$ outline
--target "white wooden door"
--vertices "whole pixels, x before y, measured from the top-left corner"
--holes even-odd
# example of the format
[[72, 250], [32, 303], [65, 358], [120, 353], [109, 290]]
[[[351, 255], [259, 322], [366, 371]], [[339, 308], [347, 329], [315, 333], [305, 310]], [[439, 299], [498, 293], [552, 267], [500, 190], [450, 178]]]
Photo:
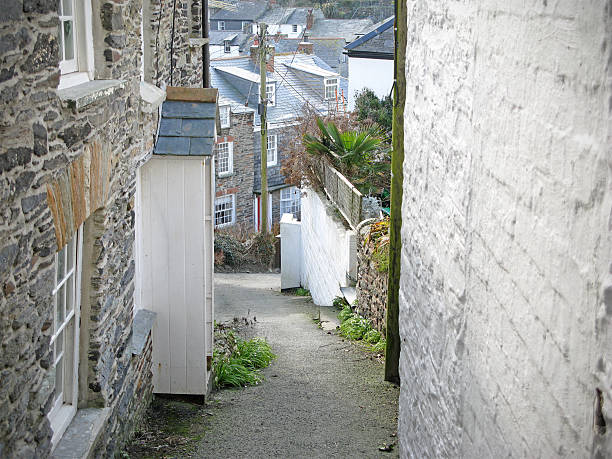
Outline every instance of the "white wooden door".
[[206, 393], [208, 377], [207, 357], [212, 355], [212, 337], [213, 311], [212, 302], [213, 262], [211, 202], [212, 198], [212, 174], [210, 158], [168, 157], [154, 157], [141, 168], [142, 255], [140, 300], [142, 307], [158, 313], [152, 333], [153, 345], [153, 371], [154, 393], [165, 393], [202, 395]]

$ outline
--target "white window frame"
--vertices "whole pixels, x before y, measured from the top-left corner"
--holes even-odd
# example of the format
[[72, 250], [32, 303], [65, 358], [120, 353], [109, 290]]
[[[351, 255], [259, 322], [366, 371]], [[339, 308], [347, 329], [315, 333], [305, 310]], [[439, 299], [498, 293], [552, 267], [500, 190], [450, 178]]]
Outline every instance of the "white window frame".
[[[278, 153], [277, 134], [271, 134], [267, 136], [267, 167], [275, 166], [278, 161]], [[271, 161], [271, 156], [273, 158]]]
[[[52, 444], [55, 448], [77, 411], [78, 395], [79, 333], [81, 292], [82, 258], [82, 247], [83, 231], [81, 226], [66, 246], [55, 255], [55, 265], [56, 269], [55, 286], [52, 293], [54, 305], [53, 316], [53, 334], [50, 342], [52, 353], [52, 366], [49, 371], [55, 387], [57, 382], [57, 365], [61, 364], [62, 383], [61, 392], [57, 393], [58, 387], [55, 388], [54, 400], [48, 416], [52, 431]], [[71, 300], [72, 306], [70, 312], [66, 309]]]
[[[92, 13], [91, 0], [64, 0], [59, 2], [59, 17], [60, 21], [59, 32], [61, 32], [62, 24], [67, 20], [72, 20], [74, 28], [73, 33], [74, 58], [69, 60], [63, 59], [63, 50], [62, 39], [60, 36], [59, 49], [59, 55], [60, 80], [58, 89], [62, 89], [84, 83], [94, 79], [93, 35], [92, 28]], [[70, 16], [61, 14], [63, 3], [70, 2], [73, 14]]]
[[226, 26], [225, 21], [218, 21], [218, 29], [219, 31], [223, 31], [226, 30]]
[[251, 22], [247, 21], [242, 21], [241, 26], [242, 32], [247, 33], [251, 33], [251, 31], [249, 30], [245, 30], [245, 24], [248, 28], [251, 24]]
[[[225, 177], [233, 174], [233, 142], [230, 141], [226, 142], [221, 142], [217, 144], [217, 173], [218, 177]], [[228, 156], [227, 160], [228, 164], [227, 170], [222, 171], [220, 166], [221, 162], [220, 160], [220, 156], [222, 149], [227, 146], [227, 152]]]
[[[267, 106], [275, 106], [275, 87], [276, 87], [275, 83], [266, 83], [266, 97], [268, 102]], [[258, 85], [258, 93], [261, 95], [261, 85]], [[261, 102], [261, 97], [260, 98], [260, 104]]]
[[229, 128], [231, 125], [231, 112], [230, 105], [219, 106], [220, 122], [221, 129], [222, 128]]
[[301, 192], [295, 185], [290, 187], [280, 189], [280, 212], [281, 218], [284, 213], [290, 213], [296, 218], [300, 212], [301, 208]]
[[297, 24], [293, 24], [292, 27], [292, 33], [297, 33], [298, 31], [298, 26]]
[[[335, 99], [337, 95], [338, 91], [339, 84], [338, 78], [326, 78], [324, 81], [324, 92], [325, 100]], [[332, 88], [333, 94], [329, 95], [328, 94], [328, 90]]]
[[229, 54], [227, 53], [231, 53], [231, 44], [229, 40], [224, 40], [224, 53]]
[[[214, 218], [215, 228], [220, 228], [231, 225], [235, 224], [236, 218], [236, 203], [235, 194], [228, 194], [215, 198], [215, 203]], [[217, 224], [217, 212], [218, 214], [217, 205], [228, 203], [226, 202], [231, 202], [231, 210], [230, 221], [222, 223]]]

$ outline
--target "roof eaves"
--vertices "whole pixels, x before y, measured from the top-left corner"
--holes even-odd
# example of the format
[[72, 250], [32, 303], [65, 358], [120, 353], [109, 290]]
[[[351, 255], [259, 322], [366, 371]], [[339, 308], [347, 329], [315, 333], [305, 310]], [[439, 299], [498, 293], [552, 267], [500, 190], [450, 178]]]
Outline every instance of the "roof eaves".
[[368, 41], [393, 26], [394, 20], [394, 16], [385, 21], [383, 24], [345, 46], [345, 49], [350, 50]]

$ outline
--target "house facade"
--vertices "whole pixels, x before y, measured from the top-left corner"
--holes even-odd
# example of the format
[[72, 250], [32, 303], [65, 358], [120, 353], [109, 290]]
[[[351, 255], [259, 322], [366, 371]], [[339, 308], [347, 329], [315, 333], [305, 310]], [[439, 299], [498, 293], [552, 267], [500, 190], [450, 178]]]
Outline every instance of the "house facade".
[[220, 9], [210, 15], [209, 23], [211, 31], [229, 31], [251, 33], [255, 33], [254, 26], [257, 21], [261, 18], [269, 6], [266, 1], [241, 1], [233, 4], [231, 9]]
[[345, 52], [348, 58], [349, 90], [350, 97], [349, 109], [354, 109], [355, 94], [367, 88], [372, 90], [378, 98], [390, 97], [393, 83], [394, 67], [394, 36], [393, 31], [394, 17], [390, 17], [376, 25], [362, 36], [345, 46]]
[[[255, 56], [258, 48], [253, 48], [251, 56], [211, 60], [211, 79], [213, 86], [219, 89], [222, 121], [227, 109], [230, 118], [225, 125], [230, 126], [227, 131], [221, 130], [220, 145], [217, 150], [217, 195], [217, 226], [238, 223], [258, 230], [265, 221], [270, 226], [279, 221], [283, 213], [290, 213], [300, 217], [300, 191], [291, 184], [287, 184], [281, 170], [287, 154], [286, 146], [293, 141], [292, 130], [301, 115], [304, 104], [309, 103], [320, 115], [345, 108], [337, 98], [338, 93], [346, 92], [347, 82], [316, 56], [305, 54], [273, 54], [267, 64], [268, 121], [267, 146], [268, 215], [261, 216], [261, 137], [260, 118], [256, 111], [259, 100], [259, 64]], [[225, 164], [229, 153], [233, 165], [231, 174], [224, 176]], [[253, 178], [250, 182], [244, 175], [246, 170], [237, 170], [237, 163], [244, 164]], [[252, 210], [246, 212], [246, 206], [250, 206]], [[249, 196], [248, 201], [244, 202], [245, 196]], [[227, 141], [221, 141], [225, 134]]]
[[[142, 11], [127, 3], [83, 1], [46, 2], [7, 0], [0, 14], [0, 244], [0, 457], [112, 456], [127, 438], [136, 420], [147, 406], [151, 393], [151, 333], [156, 316], [135, 305], [135, 246], [137, 170], [152, 152], [165, 85], [202, 86], [201, 47], [189, 39], [199, 33], [198, 2], [178, 1], [174, 13], [177, 32], [171, 45], [171, 6], [155, 0], [144, 2]], [[153, 31], [159, 31], [157, 43]]]

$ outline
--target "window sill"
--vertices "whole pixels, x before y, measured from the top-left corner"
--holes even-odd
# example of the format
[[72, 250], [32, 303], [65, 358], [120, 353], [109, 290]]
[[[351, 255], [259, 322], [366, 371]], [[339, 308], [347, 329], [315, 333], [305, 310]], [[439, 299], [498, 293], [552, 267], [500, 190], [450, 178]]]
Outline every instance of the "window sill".
[[142, 112], [147, 113], [152, 113], [156, 112], [159, 106], [163, 103], [166, 98], [166, 92], [162, 89], [149, 83], [145, 82], [140, 82], [140, 97], [142, 101], [141, 108]]
[[91, 104], [97, 101], [110, 96], [127, 85], [125, 82], [120, 80], [93, 80], [78, 85], [58, 90], [58, 94], [61, 100], [74, 110], [79, 111]]
[[225, 172], [223, 173], [218, 173], [218, 178], [226, 178], [231, 176], [235, 174], [232, 172]]
[[209, 43], [209, 38], [189, 38], [189, 46], [192, 47], [200, 47], [205, 45]]
[[145, 309], [141, 309], [137, 311], [133, 321], [131, 341], [129, 347], [133, 355], [141, 355], [143, 351], [149, 335], [156, 319], [157, 313]]
[[76, 414], [50, 457], [58, 459], [75, 459], [86, 458], [90, 456], [111, 413], [111, 408], [88, 408], [77, 410]]

